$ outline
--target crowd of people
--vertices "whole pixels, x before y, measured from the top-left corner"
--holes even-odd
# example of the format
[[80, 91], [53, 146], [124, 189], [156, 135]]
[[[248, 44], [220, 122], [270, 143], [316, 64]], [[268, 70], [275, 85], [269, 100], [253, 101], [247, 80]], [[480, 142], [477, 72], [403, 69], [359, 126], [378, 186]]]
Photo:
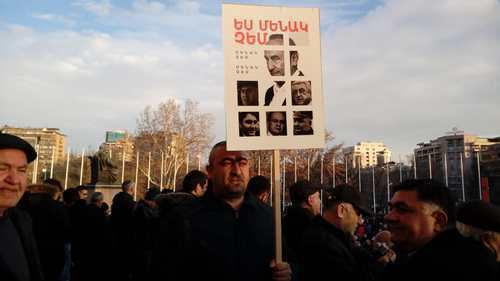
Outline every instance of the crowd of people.
[[50, 179], [41, 184], [27, 185], [27, 167], [37, 156], [32, 146], [20, 138], [0, 133], [0, 280], [12, 281], [45, 280], [49, 281], [124, 280], [340, 280], [500, 280], [500, 208], [484, 201], [474, 201], [457, 204], [446, 186], [429, 179], [408, 180], [394, 187], [387, 214], [382, 218], [375, 217], [367, 206], [365, 196], [347, 184], [326, 188], [307, 181], [297, 181], [287, 188], [291, 205], [286, 208], [282, 219], [283, 246], [283, 261], [275, 258], [275, 223], [270, 201], [270, 180], [262, 176], [250, 176], [250, 156], [245, 151], [228, 151], [225, 142], [217, 143], [210, 152], [206, 173], [194, 169], [185, 176], [181, 191], [174, 192], [156, 187], [149, 188], [138, 202], [134, 201], [134, 182], [128, 180], [122, 183], [122, 191], [116, 194], [110, 207], [104, 202], [103, 193], [81, 186], [64, 190], [58, 180]]

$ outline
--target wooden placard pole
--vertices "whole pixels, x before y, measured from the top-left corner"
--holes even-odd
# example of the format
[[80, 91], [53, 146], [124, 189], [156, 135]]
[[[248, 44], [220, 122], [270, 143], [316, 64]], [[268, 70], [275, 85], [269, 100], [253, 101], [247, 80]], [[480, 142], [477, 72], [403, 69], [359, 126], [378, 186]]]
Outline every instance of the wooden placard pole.
[[281, 221], [281, 194], [280, 187], [281, 189], [280, 180], [280, 154], [279, 150], [274, 150], [273, 157], [273, 169], [274, 179], [273, 177], [274, 182], [273, 186], [274, 190], [273, 205], [274, 212], [275, 230], [275, 252], [276, 262], [278, 263], [282, 262], [282, 244]]

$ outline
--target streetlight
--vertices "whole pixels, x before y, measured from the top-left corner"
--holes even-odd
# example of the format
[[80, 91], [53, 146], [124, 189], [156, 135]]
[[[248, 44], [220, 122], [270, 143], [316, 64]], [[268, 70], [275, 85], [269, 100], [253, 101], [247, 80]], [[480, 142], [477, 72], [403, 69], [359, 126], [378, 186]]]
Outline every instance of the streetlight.
[[198, 154], [196, 156], [198, 160], [198, 170], [201, 170], [201, 156], [202, 155]]
[[387, 170], [387, 202], [390, 202], [390, 169], [391, 165], [395, 165], [395, 162], [391, 161], [390, 161], [386, 163], [385, 164], [386, 168], [387, 166], [386, 172]]

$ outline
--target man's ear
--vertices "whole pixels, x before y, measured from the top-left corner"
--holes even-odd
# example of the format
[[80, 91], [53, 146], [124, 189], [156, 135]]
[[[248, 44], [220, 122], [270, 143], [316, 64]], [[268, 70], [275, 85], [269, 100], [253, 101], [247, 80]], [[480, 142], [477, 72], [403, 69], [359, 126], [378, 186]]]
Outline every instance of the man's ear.
[[211, 165], [206, 165], [206, 168], [208, 179], [212, 179], [213, 166]]
[[310, 195], [309, 195], [307, 199], [307, 204], [310, 206], [312, 206], [314, 200], [313, 195], [314, 194]]
[[267, 202], [269, 194], [267, 192], [263, 192], [265, 193], [262, 193], [258, 196], [259, 200], [264, 201], [262, 202]]
[[198, 183], [195, 187], [193, 191], [197, 194], [200, 194], [202, 190], [202, 186]]
[[446, 227], [448, 223], [448, 217], [446, 213], [442, 210], [441, 209], [434, 211], [432, 215], [435, 218], [436, 222], [434, 229], [436, 232], [440, 232], [444, 230]]
[[500, 238], [498, 234], [486, 233], [482, 233], [480, 236], [480, 241], [493, 252], [496, 256], [496, 260], [499, 264], [500, 262]]
[[335, 208], [337, 216], [340, 218], [344, 218], [345, 216], [346, 207], [345, 206], [343, 203], [339, 203]]

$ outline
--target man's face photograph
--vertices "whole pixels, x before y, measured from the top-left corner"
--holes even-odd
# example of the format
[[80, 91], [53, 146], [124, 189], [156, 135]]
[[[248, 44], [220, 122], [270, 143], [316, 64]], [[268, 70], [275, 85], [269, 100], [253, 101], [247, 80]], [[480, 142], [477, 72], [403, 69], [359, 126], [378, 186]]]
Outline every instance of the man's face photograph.
[[268, 131], [270, 135], [286, 135], [286, 116], [284, 112], [272, 112], [268, 114], [267, 127], [268, 125]]
[[243, 116], [240, 116], [240, 136], [258, 136], [260, 135], [259, 130], [259, 122], [257, 113], [244, 113]]
[[[304, 114], [300, 112], [294, 112], [294, 135], [309, 135], [313, 134], [312, 123], [312, 116], [308, 116], [310, 115], [308, 114]], [[312, 115], [312, 112], [310, 112], [311, 114]]]
[[266, 60], [267, 66], [269, 73], [273, 76], [284, 76], [284, 68], [285, 70], [284, 61], [284, 51], [278, 50], [267, 50], [265, 51], [264, 52], [264, 56]]
[[298, 82], [292, 81], [291, 87], [292, 97], [292, 105], [309, 105], [311, 102], [311, 90], [310, 81], [302, 81]]
[[238, 87], [237, 85], [238, 95], [238, 105], [243, 106], [249, 106], [258, 105], [258, 86], [257, 81], [238, 81]]

